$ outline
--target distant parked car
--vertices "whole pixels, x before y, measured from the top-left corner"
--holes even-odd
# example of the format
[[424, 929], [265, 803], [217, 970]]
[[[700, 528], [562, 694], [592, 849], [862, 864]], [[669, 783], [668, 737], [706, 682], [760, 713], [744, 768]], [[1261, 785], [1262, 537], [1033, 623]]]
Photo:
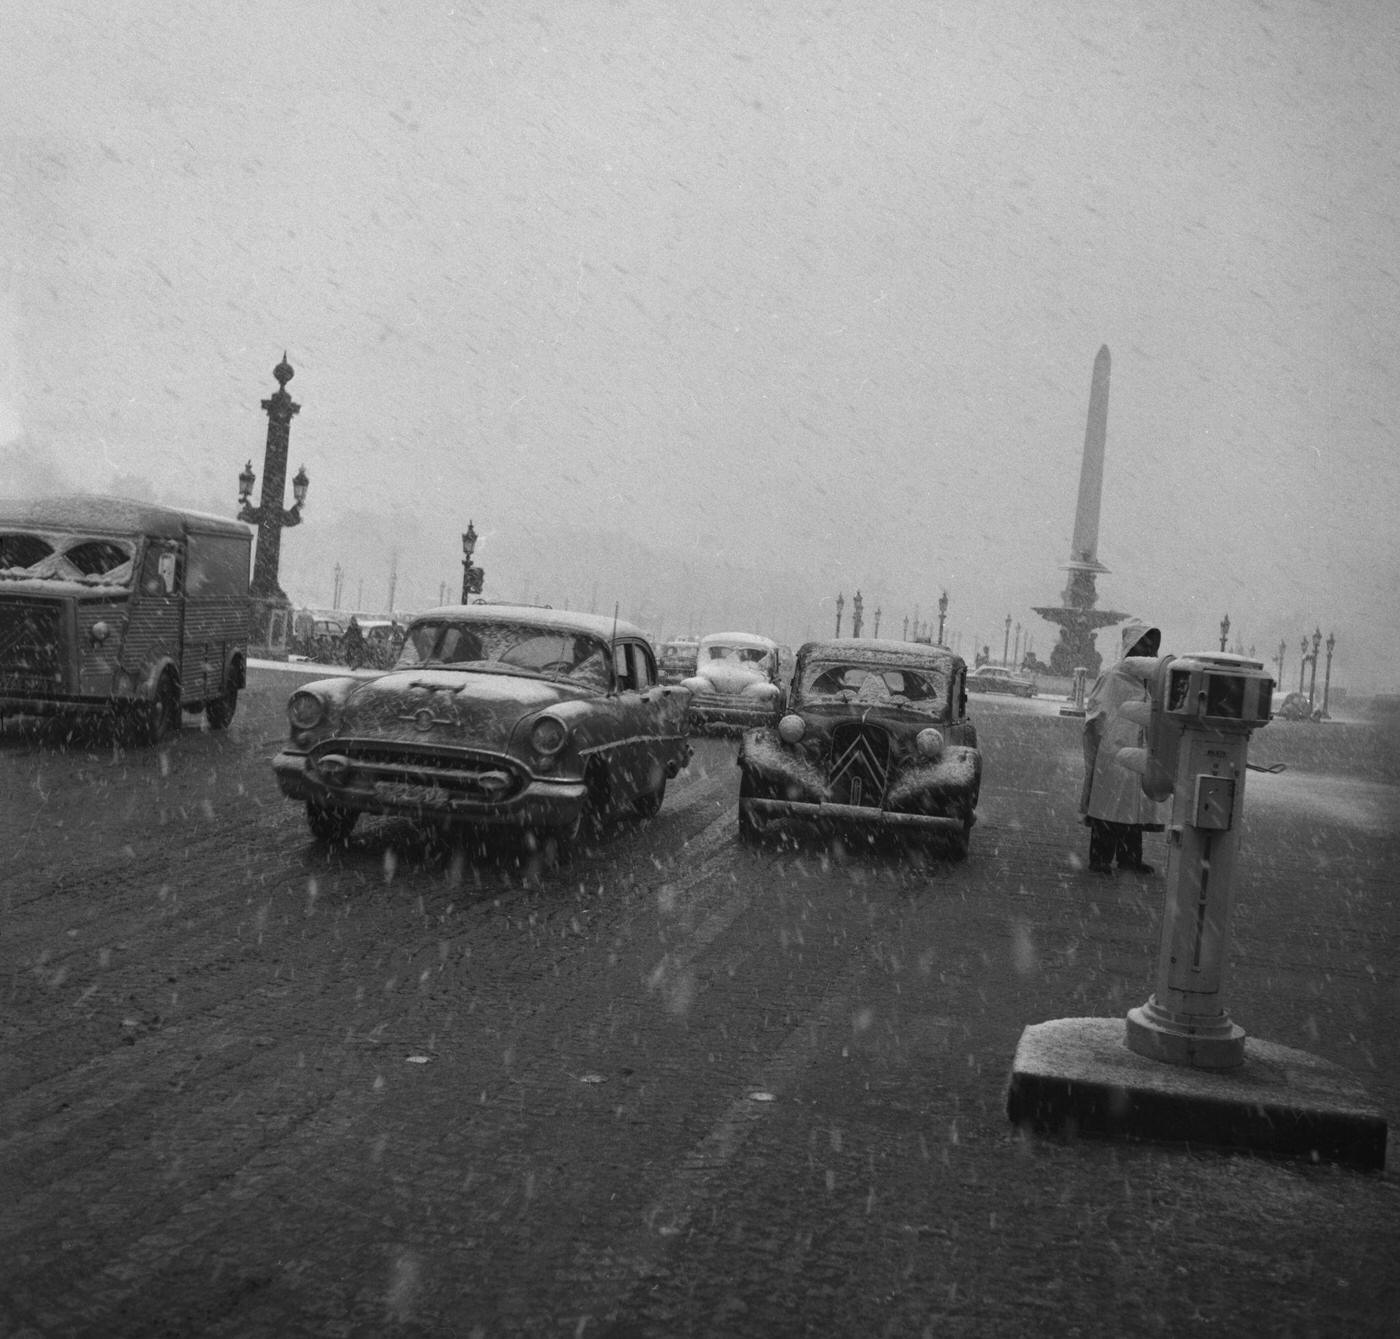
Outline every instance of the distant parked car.
[[1285, 720], [1307, 720], [1313, 718], [1314, 712], [1306, 694], [1300, 691], [1288, 692], [1275, 706], [1272, 713], [1274, 718]]
[[405, 636], [405, 626], [394, 619], [382, 618], [363, 618], [358, 621], [363, 640], [364, 663], [372, 668], [387, 669], [395, 664]]
[[679, 684], [686, 678], [695, 675], [699, 645], [698, 638], [678, 638], [662, 643], [658, 653], [658, 668], [662, 684]]
[[374, 678], [348, 676], [319, 680], [294, 692], [288, 703], [289, 739], [272, 763], [283, 795], [305, 803], [310, 832], [320, 841], [345, 841], [361, 813], [402, 815], [442, 827], [515, 828], [570, 842], [624, 811], [650, 817], [660, 810], [668, 782], [689, 760], [685, 690], [658, 685], [654, 652], [639, 629], [606, 616], [502, 605], [474, 605], [439, 608], [411, 621], [395, 668]]
[[844, 639], [809, 643], [799, 650], [785, 712], [775, 724], [746, 731], [740, 746], [739, 834], [747, 841], [775, 822], [791, 820], [813, 824], [824, 830], [891, 831], [937, 840], [959, 858], [966, 854], [980, 791], [982, 764], [975, 727], [966, 714], [965, 662], [949, 650], [893, 640]]
[[972, 692], [999, 693], [1031, 698], [1035, 696], [1037, 691], [1035, 680], [1021, 671], [989, 665], [984, 665], [970, 670], [967, 677], [967, 689]]
[[700, 640], [695, 673], [681, 682], [691, 692], [690, 723], [696, 729], [755, 726], [776, 720], [782, 695], [780, 649], [772, 639], [743, 631], [709, 634]]

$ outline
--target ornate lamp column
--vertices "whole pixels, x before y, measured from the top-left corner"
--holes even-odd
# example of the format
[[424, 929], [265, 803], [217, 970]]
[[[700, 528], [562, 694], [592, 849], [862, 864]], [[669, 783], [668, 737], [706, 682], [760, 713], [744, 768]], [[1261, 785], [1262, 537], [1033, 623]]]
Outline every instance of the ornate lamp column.
[[1276, 659], [1278, 670], [1277, 679], [1276, 681], [1281, 688], [1283, 683], [1284, 661], [1286, 650], [1286, 641], [1280, 640], [1278, 652]]
[[863, 602], [861, 593], [858, 589], [854, 596], [853, 603], [852, 636], [857, 638], [861, 636], [863, 613]]
[[879, 638], [879, 630], [882, 610], [878, 605], [874, 615], [874, 626], [873, 637]]
[[1226, 651], [1227, 642], [1230, 626], [1230, 622], [1228, 612], [1222, 619], [1220, 626], [1220, 646], [1219, 648], [1222, 653]]
[[268, 418], [261, 502], [256, 508], [248, 504], [256, 478], [250, 460], [239, 476], [240, 519], [257, 526], [258, 534], [251, 589], [255, 604], [254, 640], [271, 652], [285, 654], [289, 601], [279, 585], [280, 543], [282, 529], [298, 525], [310, 480], [303, 465], [293, 480], [294, 506], [288, 510], [284, 506], [290, 423], [300, 408], [284, 388], [295, 372], [284, 357], [273, 371], [279, 390], [260, 403]]
[[1322, 714], [1325, 719], [1328, 715], [1328, 708], [1330, 692], [1330, 672], [1334, 649], [1336, 641], [1334, 633], [1329, 633], [1326, 643], [1326, 666], [1324, 684], [1324, 693], [1322, 705]]
[[945, 589], [941, 594], [937, 604], [939, 615], [937, 645], [943, 646], [945, 620], [949, 602], [948, 594]]
[[841, 623], [845, 603], [843, 594], [839, 593], [836, 600], [836, 618], [835, 637], [839, 640], [841, 633]]
[[1299, 691], [1300, 693], [1304, 690], [1308, 660], [1308, 639], [1306, 635], [1301, 639], [1301, 653]]
[[903, 624], [903, 640], [907, 642], [909, 639], [909, 617], [904, 615]]
[[1002, 665], [1008, 665], [1010, 643], [1010, 633], [1012, 622], [1012, 616], [1008, 614], [1005, 620], [1005, 631], [1003, 656]]
[[1309, 699], [1309, 709], [1311, 710], [1314, 703], [1318, 656], [1322, 638], [1319, 627], [1315, 632], [1312, 639], [1311, 674], [1308, 693]]
[[474, 529], [474, 523], [469, 519], [468, 530], [461, 535], [463, 554], [463, 579], [461, 597], [461, 604], [468, 604], [471, 594], [480, 594], [484, 585], [484, 572], [482, 568], [473, 566], [472, 559], [478, 536]]

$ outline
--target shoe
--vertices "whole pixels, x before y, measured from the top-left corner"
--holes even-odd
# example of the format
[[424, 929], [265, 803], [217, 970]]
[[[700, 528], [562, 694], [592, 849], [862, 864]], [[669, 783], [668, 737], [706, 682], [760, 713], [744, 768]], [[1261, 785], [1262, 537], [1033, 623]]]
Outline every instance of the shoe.
[[1087, 867], [1090, 873], [1105, 875], [1111, 875], [1113, 866], [1109, 863], [1097, 862], [1090, 862]]
[[1119, 869], [1135, 873], [1151, 875], [1155, 873], [1155, 867], [1149, 864], [1140, 862], [1124, 865], [1120, 864]]

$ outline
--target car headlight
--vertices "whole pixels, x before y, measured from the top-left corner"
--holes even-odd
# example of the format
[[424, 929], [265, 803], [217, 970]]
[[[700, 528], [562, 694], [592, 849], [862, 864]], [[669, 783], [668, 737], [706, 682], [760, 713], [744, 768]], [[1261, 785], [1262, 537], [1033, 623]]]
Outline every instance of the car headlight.
[[944, 747], [944, 739], [939, 731], [932, 728], [920, 730], [915, 739], [916, 747], [920, 755], [927, 758], [937, 758], [942, 754]]
[[559, 719], [543, 715], [532, 727], [530, 739], [532, 748], [538, 753], [545, 756], [553, 756], [563, 748], [568, 738], [568, 729]]
[[801, 716], [794, 714], [789, 714], [782, 717], [778, 724], [778, 733], [783, 741], [790, 744], [795, 744], [802, 739], [806, 730], [805, 722]]
[[307, 691], [298, 691], [291, 696], [287, 708], [288, 719], [293, 729], [302, 731], [312, 729], [324, 720], [326, 713], [325, 703], [316, 695]]
[[94, 643], [103, 643], [108, 639], [111, 633], [110, 626], [104, 621], [98, 621], [92, 625], [89, 635], [91, 639]]

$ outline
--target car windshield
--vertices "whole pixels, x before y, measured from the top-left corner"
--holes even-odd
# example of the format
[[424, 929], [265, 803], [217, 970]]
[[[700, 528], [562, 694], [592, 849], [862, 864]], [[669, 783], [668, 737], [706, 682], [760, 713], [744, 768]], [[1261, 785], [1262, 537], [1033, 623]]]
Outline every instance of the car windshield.
[[946, 699], [947, 680], [942, 671], [929, 667], [911, 668], [827, 660], [809, 662], [804, 668], [801, 681], [801, 698], [808, 703], [836, 702], [905, 707], [936, 716], [941, 715]]
[[410, 626], [395, 667], [440, 666], [484, 672], [534, 675], [562, 679], [605, 690], [609, 685], [607, 645], [596, 637], [532, 623], [426, 620]]
[[768, 652], [760, 647], [729, 645], [715, 643], [708, 645], [705, 650], [705, 658], [709, 661], [724, 661], [741, 664], [760, 664], [766, 659]]
[[37, 531], [0, 531], [0, 580], [23, 580], [42, 579], [108, 586], [127, 586], [131, 583], [136, 543], [131, 539]]

